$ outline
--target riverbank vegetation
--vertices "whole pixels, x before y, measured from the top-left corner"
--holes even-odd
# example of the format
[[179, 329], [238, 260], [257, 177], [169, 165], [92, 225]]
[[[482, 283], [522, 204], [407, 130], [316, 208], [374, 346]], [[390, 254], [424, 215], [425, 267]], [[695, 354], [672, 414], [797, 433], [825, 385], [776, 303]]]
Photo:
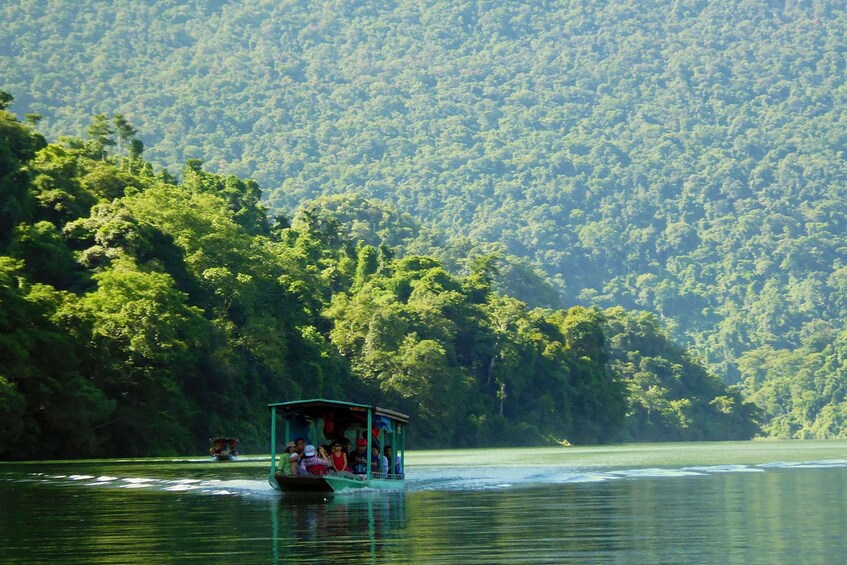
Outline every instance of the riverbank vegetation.
[[[696, 350], [710, 370], [731, 384], [740, 384], [766, 412], [766, 431], [780, 437], [847, 437], [844, 321], [847, 317], [847, 211], [847, 169], [843, 32], [847, 25], [847, 4], [833, 0], [720, 0], [471, 2], [466, 0], [308, 1], [81, 1], [9, 3], [0, 9], [0, 75], [19, 105], [52, 139], [69, 132], [82, 137], [92, 114], [124, 113], [143, 131], [149, 160], [178, 172], [189, 159], [205, 158], [204, 171], [255, 179], [268, 189], [265, 202], [274, 212], [289, 215], [317, 198], [358, 193], [363, 201], [387, 201], [388, 246], [405, 245], [409, 253], [434, 256], [454, 274], [461, 259], [478, 251], [500, 255], [494, 286], [534, 306], [579, 305], [653, 311], [676, 339]], [[319, 203], [354, 219], [351, 240], [381, 241], [366, 220], [350, 215], [359, 205], [323, 199]], [[423, 223], [422, 236], [410, 238], [404, 211]], [[88, 196], [62, 213], [83, 214]], [[118, 155], [133, 148], [115, 138]], [[48, 236], [34, 227], [29, 239]]]
[[[95, 116], [84, 139], [63, 136], [52, 144], [8, 110], [12, 97], [3, 93], [0, 125], [0, 458], [196, 453], [211, 434], [237, 434], [250, 452], [265, 448], [267, 401], [322, 396], [386, 403], [414, 416], [414, 443], [419, 446], [462, 446], [544, 442], [547, 437], [582, 443], [620, 440], [749, 438], [756, 433], [755, 410], [669, 338], [652, 315], [615, 308], [535, 309], [497, 289], [506, 282], [497, 255], [479, 254], [452, 269], [435, 257], [412, 252], [401, 245], [418, 224], [385, 203], [359, 197], [311, 202], [291, 217], [269, 216], [255, 181], [205, 172], [200, 160], [188, 160], [178, 179], [166, 170], [157, 171], [143, 159], [144, 146], [124, 116]], [[507, 276], [523, 267], [506, 266]]]

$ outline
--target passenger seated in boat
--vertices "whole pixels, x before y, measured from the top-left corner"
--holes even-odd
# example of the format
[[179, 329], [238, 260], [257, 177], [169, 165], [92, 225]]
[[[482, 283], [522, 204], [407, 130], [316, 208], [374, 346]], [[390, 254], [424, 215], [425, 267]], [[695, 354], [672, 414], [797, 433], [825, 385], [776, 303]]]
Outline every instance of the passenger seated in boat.
[[367, 474], [368, 464], [368, 457], [366, 452], [367, 448], [367, 440], [363, 439], [357, 439], [357, 448], [352, 452], [350, 457], [348, 460], [348, 464], [351, 468], [353, 473], [362, 475]]
[[[384, 449], [384, 454], [383, 458], [385, 462], [385, 466], [387, 470], [390, 460], [392, 460], [393, 450], [391, 446], [386, 446]], [[401, 464], [399, 456], [394, 459], [394, 463], [393, 468], [391, 472], [395, 474], [401, 474]]]
[[291, 440], [286, 446], [280, 457], [280, 468], [283, 474], [287, 475], [291, 475], [292, 467], [290, 460], [291, 456], [295, 453], [295, 443]]
[[387, 473], [388, 469], [387, 460], [385, 466], [384, 471], [382, 463], [383, 456], [380, 455], [379, 447], [373, 445], [371, 449], [371, 469], [372, 473]]
[[304, 463], [307, 474], [314, 476], [320, 476], [328, 474], [329, 461], [322, 447], [319, 454], [313, 445], [306, 445], [304, 452]]
[[294, 442], [294, 448], [292, 453], [289, 458], [291, 470], [291, 475], [296, 476], [304, 476], [308, 474], [305, 465], [304, 460], [305, 458], [304, 453], [306, 445], [305, 439], [301, 438], [297, 438]]
[[343, 451], [342, 446], [339, 442], [332, 443], [331, 466], [335, 472], [341, 472], [345, 471], [350, 472], [350, 468], [347, 462], [347, 454]]
[[380, 456], [380, 472], [387, 475], [390, 471], [390, 465], [389, 465], [391, 450], [391, 446], [387, 446], [383, 450], [384, 454]]

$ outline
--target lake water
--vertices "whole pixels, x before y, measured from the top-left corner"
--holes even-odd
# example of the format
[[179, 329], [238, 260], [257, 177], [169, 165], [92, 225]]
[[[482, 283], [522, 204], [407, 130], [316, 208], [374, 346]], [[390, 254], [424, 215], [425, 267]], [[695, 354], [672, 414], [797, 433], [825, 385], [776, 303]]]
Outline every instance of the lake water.
[[197, 459], [119, 460], [0, 464], [0, 563], [80, 562], [85, 563], [234, 562], [243, 563], [305, 562], [470, 563], [839, 563], [847, 560], [847, 442], [754, 442], [632, 445], [603, 447], [411, 452], [407, 459], [407, 493], [361, 493], [323, 497], [295, 497], [278, 495], [266, 482], [267, 459], [255, 458], [235, 463], [211, 463]]

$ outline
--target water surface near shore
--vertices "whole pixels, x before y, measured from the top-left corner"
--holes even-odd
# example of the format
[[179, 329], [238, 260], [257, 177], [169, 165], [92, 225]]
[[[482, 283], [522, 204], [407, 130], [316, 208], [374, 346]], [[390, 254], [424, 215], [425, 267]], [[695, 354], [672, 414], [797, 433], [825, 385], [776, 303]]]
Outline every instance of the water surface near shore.
[[408, 491], [400, 494], [368, 493], [323, 497], [283, 497], [267, 484], [268, 457], [246, 456], [238, 463], [212, 463], [201, 457], [0, 464], [0, 534], [5, 562], [67, 561], [109, 563], [244, 559], [250, 562], [401, 562], [678, 563], [811, 563], [838, 562], [847, 552], [847, 442], [753, 442], [650, 444], [590, 447], [422, 451], [410, 453], [407, 459]]

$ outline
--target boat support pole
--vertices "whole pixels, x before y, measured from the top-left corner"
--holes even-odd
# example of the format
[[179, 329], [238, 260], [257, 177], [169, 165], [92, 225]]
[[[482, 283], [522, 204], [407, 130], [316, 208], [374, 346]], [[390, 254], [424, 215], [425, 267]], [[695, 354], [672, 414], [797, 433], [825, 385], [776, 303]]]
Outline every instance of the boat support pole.
[[405, 454], [406, 436], [405, 423], [401, 427], [401, 444], [402, 448], [401, 455], [401, 470], [405, 479]]
[[371, 477], [371, 463], [372, 457], [371, 453], [372, 445], [372, 412], [371, 408], [368, 408], [367, 415], [367, 455], [366, 455], [368, 464], [367, 465], [367, 480], [370, 481]]
[[278, 488], [275, 483], [276, 461], [276, 408], [272, 406], [271, 411], [270, 444], [271, 467], [268, 481], [273, 488]]
[[396, 474], [396, 470], [395, 460], [398, 455], [397, 434], [397, 430], [399, 423], [395, 421], [392, 426], [392, 437], [391, 441], [392, 451], [392, 460], [389, 461], [389, 467], [388, 471], [390, 475]]
[[284, 437], [284, 441], [286, 444], [286, 446], [289, 441], [291, 441], [290, 432], [290, 426], [288, 418], [284, 418], [284, 432], [285, 436]]

